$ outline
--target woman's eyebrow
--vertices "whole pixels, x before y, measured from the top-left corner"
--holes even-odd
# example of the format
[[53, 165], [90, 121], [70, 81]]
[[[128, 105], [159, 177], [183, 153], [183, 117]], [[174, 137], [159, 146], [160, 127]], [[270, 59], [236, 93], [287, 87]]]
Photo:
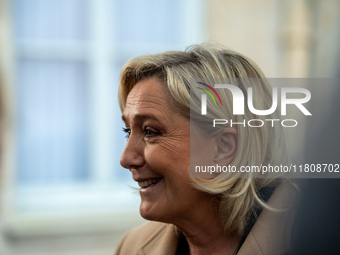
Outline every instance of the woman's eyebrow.
[[[143, 121], [147, 119], [153, 119], [151, 120], [162, 121], [158, 117], [152, 114], [135, 114], [131, 117], [136, 121]], [[125, 122], [127, 122], [127, 118], [128, 119], [124, 114], [122, 116], [122, 120]]]

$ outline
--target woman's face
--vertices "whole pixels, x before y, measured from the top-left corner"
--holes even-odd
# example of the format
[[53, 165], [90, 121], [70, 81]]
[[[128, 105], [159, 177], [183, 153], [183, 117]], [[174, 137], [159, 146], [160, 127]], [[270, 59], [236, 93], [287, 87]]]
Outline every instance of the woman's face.
[[[122, 117], [125, 123], [128, 136], [127, 143], [121, 158], [121, 165], [131, 171], [133, 179], [138, 182], [141, 199], [140, 212], [141, 216], [146, 219], [167, 222], [172, 222], [176, 219], [182, 219], [190, 216], [190, 212], [194, 211], [202, 204], [202, 200], [209, 201], [212, 197], [193, 188], [190, 184], [189, 166], [190, 162], [190, 121], [179, 113], [171, 109], [169, 102], [169, 96], [165, 93], [163, 84], [156, 78], [151, 78], [138, 82], [128, 95], [126, 104]], [[198, 147], [204, 145], [197, 142]]]

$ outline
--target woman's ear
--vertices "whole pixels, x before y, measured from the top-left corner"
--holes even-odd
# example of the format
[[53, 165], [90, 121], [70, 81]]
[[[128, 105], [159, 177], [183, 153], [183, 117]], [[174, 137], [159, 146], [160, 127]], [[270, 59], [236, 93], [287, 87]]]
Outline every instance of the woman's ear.
[[216, 138], [217, 152], [215, 155], [215, 163], [220, 165], [224, 165], [226, 166], [230, 164], [234, 158], [237, 150], [238, 133], [236, 129], [231, 127], [228, 127], [223, 129], [217, 134]]

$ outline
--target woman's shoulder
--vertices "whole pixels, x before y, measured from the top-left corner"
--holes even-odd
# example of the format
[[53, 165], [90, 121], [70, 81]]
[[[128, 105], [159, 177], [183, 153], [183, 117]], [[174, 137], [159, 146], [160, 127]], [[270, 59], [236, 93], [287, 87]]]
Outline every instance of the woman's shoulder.
[[162, 223], [158, 222], [149, 222], [127, 232], [123, 238], [118, 245], [116, 249], [115, 255], [122, 255], [147, 254], [175, 254], [176, 249], [178, 241], [178, 237], [175, 226], [171, 224]]

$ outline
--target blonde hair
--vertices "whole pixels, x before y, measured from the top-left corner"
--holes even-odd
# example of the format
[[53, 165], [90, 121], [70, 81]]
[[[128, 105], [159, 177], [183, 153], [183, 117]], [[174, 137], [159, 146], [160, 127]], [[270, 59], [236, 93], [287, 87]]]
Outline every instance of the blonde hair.
[[[269, 85], [264, 79], [263, 73], [255, 63], [238, 53], [221, 47], [206, 45], [194, 45], [183, 51], [171, 51], [159, 54], [136, 57], [127, 62], [122, 69], [119, 87], [119, 104], [122, 111], [125, 107], [127, 96], [135, 84], [143, 79], [157, 77], [164, 83], [172, 100], [172, 106], [187, 117], [199, 122], [203, 132], [207, 135], [214, 135], [226, 126], [214, 129], [206, 116], [201, 115], [200, 105], [189, 101], [194, 97], [199, 98], [200, 90], [190, 90], [192, 80], [205, 81], [209, 84], [226, 83], [236, 84], [245, 93], [248, 86], [253, 88], [253, 97], [262, 99], [254, 102], [255, 109], [269, 109], [271, 105], [271, 89]], [[259, 178], [255, 175], [251, 175], [246, 178], [236, 174], [231, 179], [228, 174], [220, 173], [219, 178], [207, 179], [195, 179], [194, 184], [197, 189], [211, 194], [215, 194], [221, 197], [219, 208], [220, 221], [226, 234], [235, 233], [242, 236], [250, 216], [258, 205], [271, 209], [262, 199], [259, 193], [259, 189], [274, 183], [272, 179], [266, 178]], [[238, 143], [236, 155], [231, 164], [237, 167], [244, 166], [258, 166], [262, 164], [284, 164], [287, 160], [287, 156], [282, 128], [276, 124], [274, 128], [268, 125], [260, 128], [251, 128], [247, 126], [238, 128]], [[224, 107], [213, 107], [212, 100], [208, 101], [209, 114], [211, 118], [228, 118], [240, 123], [241, 118], [246, 120], [253, 119], [259, 119], [264, 120], [264, 116], [258, 116], [246, 110], [244, 116], [232, 115], [232, 95], [227, 89], [219, 92]], [[269, 118], [279, 119], [276, 111]], [[276, 179], [275, 185], [281, 181]], [[210, 123], [210, 125], [204, 125], [204, 123]]]

